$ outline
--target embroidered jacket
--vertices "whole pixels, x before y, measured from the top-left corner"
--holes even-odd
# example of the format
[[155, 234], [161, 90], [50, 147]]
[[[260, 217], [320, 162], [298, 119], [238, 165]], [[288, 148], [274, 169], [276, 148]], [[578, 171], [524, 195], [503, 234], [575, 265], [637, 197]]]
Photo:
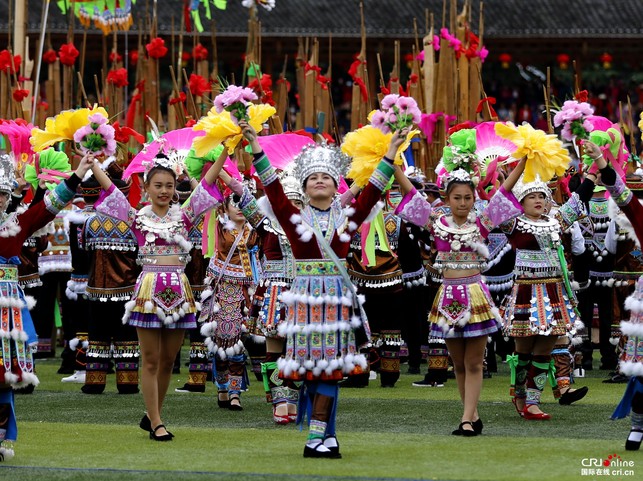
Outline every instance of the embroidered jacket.
[[191, 248], [190, 244], [187, 240], [188, 230], [197, 220], [199, 215], [221, 203], [223, 199], [215, 184], [209, 185], [203, 180], [196, 188], [185, 206], [181, 208], [176, 204], [172, 206], [164, 217], [160, 218], [153, 213], [151, 206], [147, 206], [138, 211], [131, 207], [125, 195], [113, 185], [107, 191], [103, 190], [95, 206], [97, 211], [123, 221], [129, 225], [137, 240], [139, 261], [143, 263], [154, 262], [155, 256], [172, 255], [183, 256], [185, 261]]
[[437, 254], [434, 267], [440, 271], [447, 269], [483, 269], [489, 254], [487, 249], [483, 242], [493, 228], [522, 212], [522, 208], [513, 194], [501, 187], [476, 218], [475, 222], [467, 222], [462, 226], [450, 226], [446, 215], [432, 216], [432, 206], [414, 189], [407, 193], [398, 207], [397, 213], [406, 221], [427, 229], [432, 233]]
[[[275, 171], [265, 154], [255, 154], [254, 164], [276, 216], [286, 235], [291, 244], [295, 259], [322, 259], [326, 257], [310, 229], [312, 225], [319, 230], [317, 215], [311, 206], [307, 206], [301, 211], [291, 203], [284, 193]], [[394, 172], [392, 162], [384, 158], [379, 164], [368, 184], [362, 192], [353, 206], [343, 209], [339, 198], [335, 199], [330, 207], [328, 225], [325, 234], [326, 239], [334, 252], [341, 259], [347, 256], [351, 238], [368, 215], [380, 198], [382, 192]]]

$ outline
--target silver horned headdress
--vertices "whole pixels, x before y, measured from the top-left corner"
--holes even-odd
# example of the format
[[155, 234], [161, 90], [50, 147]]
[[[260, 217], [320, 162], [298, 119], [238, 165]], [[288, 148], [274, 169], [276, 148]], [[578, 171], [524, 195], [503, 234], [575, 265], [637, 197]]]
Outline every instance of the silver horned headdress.
[[339, 187], [341, 176], [345, 175], [348, 170], [350, 163], [350, 158], [341, 152], [340, 148], [334, 145], [320, 144], [309, 144], [304, 147], [300, 153], [294, 160], [295, 167], [294, 174], [302, 187], [309, 176], [315, 173], [324, 173], [330, 175]]

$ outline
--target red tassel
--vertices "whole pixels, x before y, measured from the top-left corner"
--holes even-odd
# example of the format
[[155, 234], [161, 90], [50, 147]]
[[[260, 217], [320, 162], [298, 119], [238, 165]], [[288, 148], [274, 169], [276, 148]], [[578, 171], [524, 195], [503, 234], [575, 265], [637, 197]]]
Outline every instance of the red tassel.
[[126, 117], [126, 126], [133, 129], [136, 112], [138, 107], [137, 103], [140, 102], [142, 97], [140, 93], [133, 96], [129, 105]]
[[481, 113], [483, 108], [484, 104], [487, 103], [489, 108], [491, 118], [498, 118], [498, 116], [492, 105], [496, 104], [496, 99], [493, 97], [485, 97], [479, 101], [478, 105], [476, 109], [476, 113]]

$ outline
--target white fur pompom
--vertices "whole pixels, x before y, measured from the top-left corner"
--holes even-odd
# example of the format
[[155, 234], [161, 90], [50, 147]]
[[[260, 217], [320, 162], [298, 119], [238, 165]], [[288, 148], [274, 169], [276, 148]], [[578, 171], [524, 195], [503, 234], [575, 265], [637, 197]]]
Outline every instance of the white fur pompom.
[[35, 306], [37, 302], [33, 296], [27, 295], [24, 299], [26, 303], [28, 310], [32, 310]]
[[302, 234], [300, 236], [300, 240], [303, 242], [308, 242], [312, 239], [313, 235], [313, 232], [307, 230]]

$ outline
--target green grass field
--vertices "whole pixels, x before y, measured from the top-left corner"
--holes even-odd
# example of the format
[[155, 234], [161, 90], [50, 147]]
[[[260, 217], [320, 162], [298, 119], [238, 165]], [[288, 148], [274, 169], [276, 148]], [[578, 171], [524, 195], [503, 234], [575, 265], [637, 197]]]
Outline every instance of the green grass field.
[[403, 374], [395, 389], [382, 389], [376, 381], [364, 389], [342, 389], [337, 424], [343, 460], [304, 459], [302, 455], [306, 434], [291, 424], [287, 426], [274, 425], [259, 382], [254, 382], [242, 398], [244, 412], [233, 412], [217, 408], [214, 385], [208, 384], [205, 394], [179, 394], [172, 391], [186, 382], [187, 368], [174, 377], [163, 418], [176, 437], [171, 443], [155, 443], [137, 426], [144, 410], [141, 394], [125, 396], [116, 393], [114, 376], [108, 376], [108, 388], [102, 396], [83, 395], [78, 384], [62, 384], [57, 373], [59, 359], [39, 360], [37, 367], [41, 383], [32, 395], [18, 395], [16, 400], [20, 431], [14, 460], [0, 464], [0, 480], [123, 480], [185, 480], [226, 479], [261, 481], [271, 479], [303, 480], [342, 479], [369, 480], [387, 479], [482, 480], [586, 480], [604, 477], [581, 474], [583, 458], [605, 459], [610, 454], [619, 454], [623, 460], [634, 461], [634, 476], [610, 479], [643, 479], [643, 452], [625, 452], [624, 445], [630, 420], [610, 421], [609, 416], [622, 395], [624, 385], [601, 384], [606, 372], [594, 371], [577, 383], [591, 388], [587, 397], [574, 406], [560, 406], [546, 390], [544, 409], [553, 415], [552, 421], [525, 421], [516, 415], [508, 395], [509, 377], [507, 367], [501, 364], [499, 373], [484, 381], [480, 412], [485, 425], [482, 437], [462, 438], [449, 434], [459, 423], [460, 407], [455, 382], [451, 379], [444, 388], [414, 388], [411, 382], [422, 377]]

